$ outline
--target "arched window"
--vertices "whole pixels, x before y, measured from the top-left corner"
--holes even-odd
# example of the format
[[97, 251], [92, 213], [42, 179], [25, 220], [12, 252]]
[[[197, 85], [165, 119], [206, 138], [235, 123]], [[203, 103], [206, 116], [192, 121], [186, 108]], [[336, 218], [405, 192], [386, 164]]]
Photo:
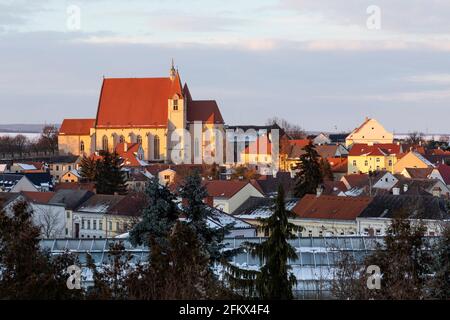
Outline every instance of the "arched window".
[[160, 155], [160, 140], [159, 136], [156, 135], [154, 138], [154, 159], [157, 160], [159, 159]]
[[138, 144], [142, 144], [142, 139], [141, 135], [139, 135], [136, 137], [136, 141]]
[[85, 148], [84, 141], [81, 141], [80, 144], [80, 151], [83, 152], [84, 152]]
[[104, 135], [102, 139], [102, 150], [107, 151], [108, 149], [108, 139], [106, 135]]
[[173, 97], [173, 110], [176, 111], [178, 110], [178, 96], [176, 93]]
[[124, 143], [125, 142], [125, 138], [122, 134], [119, 138], [119, 143]]

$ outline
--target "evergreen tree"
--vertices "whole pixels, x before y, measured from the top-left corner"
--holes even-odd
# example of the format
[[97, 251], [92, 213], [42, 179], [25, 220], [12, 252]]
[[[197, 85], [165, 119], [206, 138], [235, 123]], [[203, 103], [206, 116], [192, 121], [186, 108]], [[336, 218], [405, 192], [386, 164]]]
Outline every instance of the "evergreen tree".
[[288, 264], [288, 260], [294, 260], [298, 258], [295, 249], [289, 244], [288, 240], [294, 237], [296, 232], [302, 228], [287, 221], [290, 213], [286, 210], [283, 187], [279, 185], [273, 213], [269, 218], [263, 219], [258, 219], [260, 224], [259, 229], [270, 235], [263, 243], [245, 243], [245, 246], [250, 252], [253, 257], [258, 257], [263, 265], [259, 271], [244, 270], [230, 264], [228, 266], [228, 273], [226, 276], [232, 288], [242, 291], [250, 296], [255, 295], [263, 299], [280, 299], [284, 300], [293, 298], [292, 288], [296, 283], [296, 277], [290, 272], [291, 268]]
[[133, 245], [139, 245], [143, 244], [150, 245], [149, 241], [150, 237], [153, 237], [159, 245], [163, 245], [165, 239], [167, 239], [169, 233], [178, 217], [178, 213], [179, 211], [175, 202], [175, 196], [170, 191], [167, 186], [160, 185], [158, 178], [154, 177], [150, 179], [149, 184], [146, 190], [147, 200], [147, 207], [143, 210], [142, 220], [130, 231], [130, 240]]
[[305, 153], [300, 156], [300, 160], [297, 166], [298, 172], [296, 178], [295, 186], [294, 190], [297, 197], [302, 198], [306, 194], [315, 194], [318, 186], [323, 183], [323, 179], [321, 167], [319, 161], [319, 156], [314, 146], [311, 141], [307, 146], [304, 147]]
[[88, 182], [92, 182], [96, 180], [97, 168], [97, 161], [95, 160], [91, 157], [86, 157], [84, 154], [80, 164], [80, 174], [83, 180]]
[[126, 194], [125, 176], [121, 170], [121, 160], [116, 152], [112, 153], [108, 151], [103, 151], [101, 155], [102, 155], [103, 159], [97, 162], [96, 171], [96, 187], [97, 193], [102, 194], [109, 194], [111, 195], [116, 193], [121, 194]]
[[208, 226], [208, 218], [212, 218], [213, 214], [212, 212], [203, 201], [208, 196], [206, 188], [202, 184], [202, 180], [197, 170], [194, 173], [188, 176], [185, 181], [180, 190], [180, 195], [183, 200], [182, 206], [183, 212], [186, 216], [187, 223], [195, 232], [198, 235], [200, 243], [201, 242], [213, 261], [218, 261], [222, 256], [221, 250], [223, 246], [222, 242], [231, 227], [231, 225], [215, 229]]
[[332, 170], [330, 164], [327, 159], [321, 158], [319, 164], [320, 164], [321, 172], [324, 181], [325, 180], [330, 181], [334, 181], [334, 178]]
[[53, 257], [47, 252], [40, 249], [39, 243], [40, 229], [32, 224], [32, 211], [26, 202], [17, 202], [13, 208], [12, 216], [8, 216], [5, 212], [0, 211], [0, 263], [1, 267], [0, 280], [0, 299], [65, 299], [82, 298], [82, 293], [78, 290], [68, 290], [66, 282], [69, 276], [66, 272], [68, 266], [76, 264], [76, 259], [71, 254], [64, 254], [59, 256]]
[[433, 264], [433, 269], [434, 277], [432, 277], [430, 285], [431, 290], [430, 295], [433, 298], [443, 300], [450, 300], [450, 225], [447, 224], [443, 230], [442, 236], [438, 242], [435, 249], [433, 251], [435, 254], [435, 261]]
[[92, 271], [94, 286], [88, 291], [87, 296], [88, 299], [105, 300], [121, 300], [129, 298], [129, 286], [130, 278], [135, 269], [131, 264], [132, 257], [130, 253], [126, 252], [123, 242], [118, 242], [110, 245], [108, 256], [109, 261], [104, 263], [99, 267], [96, 266], [92, 257], [88, 254], [87, 263], [88, 268]]

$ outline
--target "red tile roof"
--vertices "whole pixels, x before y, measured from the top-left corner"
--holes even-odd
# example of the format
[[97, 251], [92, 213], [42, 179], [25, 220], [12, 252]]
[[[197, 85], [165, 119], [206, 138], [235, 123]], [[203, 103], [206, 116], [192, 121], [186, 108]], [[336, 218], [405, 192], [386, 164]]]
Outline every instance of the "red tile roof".
[[168, 120], [168, 99], [170, 99], [176, 94], [182, 98], [182, 91], [180, 79], [177, 72], [177, 76], [172, 80], [169, 77], [165, 78], [112, 78], [104, 79], [103, 81], [97, 114], [96, 126], [99, 127], [166, 127]]
[[371, 145], [365, 144], [358, 144], [358, 143], [353, 145], [349, 153], [349, 156], [359, 156], [363, 155], [372, 156], [382, 156], [394, 154], [400, 154], [402, 150], [400, 145], [396, 144], [375, 144]]
[[[138, 167], [142, 166], [137, 157], [137, 153], [139, 149], [139, 144], [137, 143], [128, 143], [118, 143], [116, 146], [115, 150], [118, 155], [123, 159], [123, 165], [125, 166]], [[125, 144], [126, 144], [127, 148], [125, 152]]]
[[372, 200], [370, 197], [349, 197], [331, 196], [323, 195], [319, 197], [315, 195], [305, 195], [295, 206], [292, 210], [293, 213], [300, 218], [313, 219], [324, 219], [347, 220], [353, 220], [360, 215], [363, 210], [369, 205]]
[[187, 121], [191, 122], [196, 121], [201, 121], [205, 123], [214, 124], [223, 124], [224, 122], [221, 113], [217, 104], [215, 100], [196, 100], [187, 102]]
[[90, 133], [90, 128], [94, 128], [95, 124], [95, 119], [64, 119], [62, 124], [59, 130], [59, 134], [64, 135], [89, 135]]
[[[226, 198], [230, 198], [234, 196], [238, 192], [248, 184], [251, 182], [247, 181], [224, 180], [211, 180], [204, 183], [207, 190], [209, 196], [213, 197]], [[254, 184], [251, 185], [255, 186]]]
[[288, 143], [293, 146], [297, 146], [302, 148], [308, 145], [311, 141], [312, 140], [306, 139], [291, 139], [287, 141], [289, 142]]
[[52, 192], [34, 192], [24, 191], [20, 193], [29, 201], [33, 203], [46, 204], [47, 204], [54, 195], [56, 193]]
[[332, 172], [339, 173], [346, 173], [348, 169], [348, 159], [346, 158], [341, 158], [333, 157], [331, 158], [327, 158], [327, 159], [330, 164]]
[[437, 168], [444, 181], [447, 185], [450, 185], [450, 166], [442, 164], [437, 167]]

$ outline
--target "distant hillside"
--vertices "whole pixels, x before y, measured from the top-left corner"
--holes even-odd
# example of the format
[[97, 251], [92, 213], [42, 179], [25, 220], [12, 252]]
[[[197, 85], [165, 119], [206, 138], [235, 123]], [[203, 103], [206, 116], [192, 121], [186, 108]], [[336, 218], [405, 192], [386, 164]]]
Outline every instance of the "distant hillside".
[[[38, 133], [42, 132], [43, 127], [47, 125], [45, 124], [0, 124], [0, 132], [4, 132], [19, 133], [23, 132], [24, 133]], [[59, 127], [59, 124], [55, 126]]]

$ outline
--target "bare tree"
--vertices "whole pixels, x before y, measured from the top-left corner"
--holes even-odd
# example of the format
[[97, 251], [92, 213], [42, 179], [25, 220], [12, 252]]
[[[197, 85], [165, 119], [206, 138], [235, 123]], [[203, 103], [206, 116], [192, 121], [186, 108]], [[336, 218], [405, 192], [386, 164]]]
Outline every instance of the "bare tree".
[[276, 117], [272, 117], [267, 120], [266, 124], [268, 125], [272, 125], [276, 124], [284, 130], [291, 138], [296, 139], [301, 139], [306, 138], [306, 134], [302, 127], [298, 125], [290, 123], [290, 122], [284, 119]]
[[408, 134], [407, 142], [413, 145], [421, 145], [424, 141], [424, 136], [422, 132], [415, 131]]
[[57, 238], [62, 234], [65, 227], [64, 224], [64, 220], [61, 216], [57, 209], [49, 206], [34, 206], [34, 213], [37, 225], [40, 227], [42, 235], [46, 238]]

